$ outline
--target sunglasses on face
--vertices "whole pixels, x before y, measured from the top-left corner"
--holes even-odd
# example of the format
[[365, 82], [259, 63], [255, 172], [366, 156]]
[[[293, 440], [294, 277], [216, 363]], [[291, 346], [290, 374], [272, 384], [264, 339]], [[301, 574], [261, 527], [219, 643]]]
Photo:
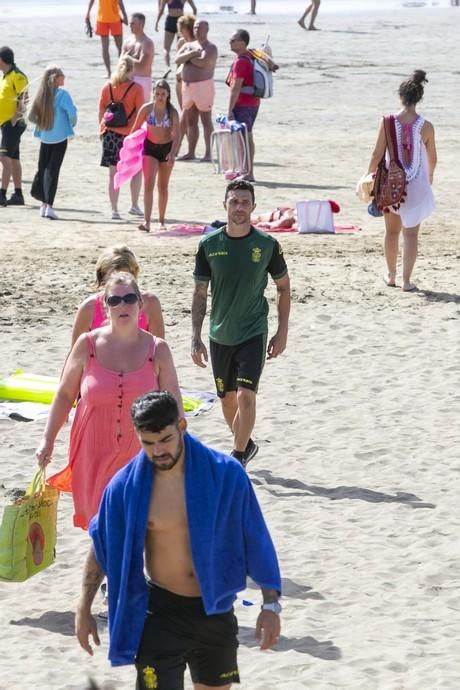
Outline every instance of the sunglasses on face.
[[114, 307], [118, 306], [123, 302], [130, 305], [137, 303], [139, 300], [138, 296], [134, 293], [129, 293], [123, 296], [111, 295], [106, 298], [106, 302], [109, 307]]

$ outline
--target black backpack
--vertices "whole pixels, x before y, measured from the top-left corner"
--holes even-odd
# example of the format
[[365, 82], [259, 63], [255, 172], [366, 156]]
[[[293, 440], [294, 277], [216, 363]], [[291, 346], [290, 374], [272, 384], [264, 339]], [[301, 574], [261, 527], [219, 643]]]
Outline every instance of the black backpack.
[[[124, 105], [121, 101], [114, 101], [113, 96], [112, 85], [109, 83], [110, 96], [111, 100], [105, 110], [104, 119], [109, 128], [127, 127], [129, 120], [135, 111], [135, 107], [127, 117]], [[125, 91], [122, 100], [126, 97], [127, 94], [134, 84], [134, 82], [132, 82]]]

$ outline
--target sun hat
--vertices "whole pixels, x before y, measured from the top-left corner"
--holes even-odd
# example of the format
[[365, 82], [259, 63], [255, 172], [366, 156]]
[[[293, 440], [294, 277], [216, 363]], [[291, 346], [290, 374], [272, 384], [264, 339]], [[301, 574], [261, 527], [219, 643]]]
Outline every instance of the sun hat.
[[371, 193], [373, 188], [374, 182], [374, 177], [372, 173], [368, 173], [361, 176], [356, 186], [356, 194], [361, 201], [368, 203], [371, 199]]

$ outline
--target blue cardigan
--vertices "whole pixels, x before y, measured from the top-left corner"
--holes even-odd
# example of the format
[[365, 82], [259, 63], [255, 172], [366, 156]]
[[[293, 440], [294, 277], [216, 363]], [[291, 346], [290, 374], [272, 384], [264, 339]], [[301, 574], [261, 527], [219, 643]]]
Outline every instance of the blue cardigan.
[[53, 127], [49, 130], [41, 130], [36, 126], [33, 133], [42, 143], [52, 144], [61, 142], [74, 135], [73, 127], [77, 124], [77, 110], [69, 93], [64, 89], [60, 87], [55, 89], [54, 100], [54, 118]]
[[[189, 534], [193, 563], [199, 584], [206, 613], [210, 615], [230, 610], [238, 591], [245, 589], [248, 574], [260, 587], [281, 591], [281, 579], [275, 550], [249, 478], [239, 463], [225, 455], [208, 447], [186, 432], [185, 437], [185, 492]], [[115, 475], [105, 490], [98, 513], [90, 522], [89, 531], [98, 563], [107, 575], [109, 616], [109, 658], [113, 666], [133, 663], [138, 650], [143, 630], [148, 602], [148, 592], [144, 574], [144, 546], [150, 500], [155, 472], [153, 464], [142, 450], [129, 464]]]

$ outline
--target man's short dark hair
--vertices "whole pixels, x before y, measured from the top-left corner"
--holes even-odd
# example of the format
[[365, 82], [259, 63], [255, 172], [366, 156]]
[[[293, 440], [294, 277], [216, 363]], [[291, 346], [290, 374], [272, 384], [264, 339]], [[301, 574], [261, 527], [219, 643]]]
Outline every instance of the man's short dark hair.
[[154, 391], [141, 396], [134, 401], [131, 408], [131, 417], [136, 431], [143, 431], [155, 433], [159, 433], [170, 425], [177, 425], [179, 418], [179, 412], [177, 402], [172, 394], [166, 391]]
[[9, 65], [13, 65], [14, 63], [14, 54], [12, 49], [6, 46], [4, 46], [0, 48], [0, 59], [5, 63]]
[[146, 16], [142, 13], [138, 12], [136, 12], [131, 15], [132, 19], [136, 19], [145, 24], [146, 20]]
[[235, 33], [236, 37], [240, 40], [245, 43], [246, 46], [248, 46], [250, 42], [250, 34], [244, 29], [238, 29]]
[[231, 191], [249, 191], [251, 194], [253, 203], [255, 203], [255, 193], [254, 188], [252, 184], [246, 180], [237, 180], [230, 182], [227, 186], [225, 193], [225, 201], [227, 200], [228, 196]]

